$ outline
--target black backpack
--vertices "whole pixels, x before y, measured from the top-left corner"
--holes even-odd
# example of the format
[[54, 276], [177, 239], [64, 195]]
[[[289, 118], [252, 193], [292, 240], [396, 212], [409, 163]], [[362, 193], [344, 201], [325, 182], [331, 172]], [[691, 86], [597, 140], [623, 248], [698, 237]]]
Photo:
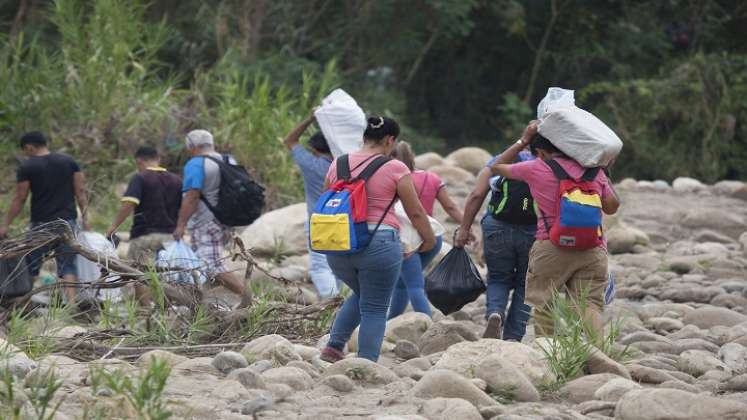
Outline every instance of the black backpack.
[[0, 300], [22, 296], [31, 291], [33, 287], [33, 280], [28, 268], [26, 259], [22, 257], [6, 258], [0, 259]]
[[520, 225], [533, 225], [537, 223], [535, 204], [528, 185], [524, 182], [506, 178], [502, 178], [498, 186], [497, 191], [493, 191], [491, 197], [488, 207], [488, 212], [496, 219], [508, 223]]
[[217, 205], [213, 206], [203, 195], [202, 200], [220, 223], [229, 226], [248, 226], [260, 217], [265, 203], [264, 188], [254, 181], [243, 166], [231, 164], [228, 156], [223, 156], [223, 160], [208, 156], [204, 156], [218, 164], [220, 172], [220, 185]]

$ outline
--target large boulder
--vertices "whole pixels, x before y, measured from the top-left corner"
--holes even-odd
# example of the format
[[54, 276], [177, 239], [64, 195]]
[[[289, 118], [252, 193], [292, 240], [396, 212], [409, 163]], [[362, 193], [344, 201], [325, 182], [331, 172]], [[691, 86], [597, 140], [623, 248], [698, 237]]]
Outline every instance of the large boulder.
[[482, 420], [483, 418], [479, 410], [467, 400], [459, 398], [435, 398], [425, 403], [423, 407], [423, 413], [429, 420]]
[[483, 149], [475, 147], [465, 147], [456, 150], [447, 156], [446, 160], [455, 166], [468, 171], [475, 175], [482, 170], [493, 157], [490, 153]]
[[569, 382], [561, 387], [559, 391], [561, 397], [576, 404], [596, 399], [595, 396], [595, 392], [607, 383], [620, 377], [616, 375], [607, 373], [595, 374], [584, 376]]
[[606, 234], [608, 245], [608, 251], [612, 254], [620, 254], [632, 252], [633, 248], [636, 244], [638, 239], [635, 232], [622, 226], [618, 226], [613, 228], [606, 232]]
[[442, 320], [432, 324], [424, 334], [420, 338], [419, 342], [421, 354], [426, 355], [441, 352], [446, 350], [454, 344], [466, 341], [477, 341], [479, 338], [476, 333], [471, 330], [462, 322], [447, 320]]
[[747, 322], [747, 316], [726, 308], [710, 306], [703, 306], [692, 311], [684, 315], [683, 320], [684, 323], [694, 325], [702, 329], [708, 329], [715, 326], [722, 326], [731, 327], [743, 322]]
[[303, 391], [312, 387], [313, 379], [308, 373], [301, 369], [296, 367], [281, 367], [279, 368], [273, 368], [266, 371], [261, 374], [262, 379], [267, 385], [272, 384], [283, 384], [289, 386], [293, 389], [299, 391]]
[[[387, 322], [384, 340], [393, 345], [400, 340], [406, 340], [415, 343], [417, 343], [422, 335], [426, 332], [433, 322], [429, 316], [423, 313], [417, 312], [407, 312]], [[359, 328], [356, 328], [347, 344], [350, 351], [355, 353], [358, 349], [357, 345], [358, 343]]]
[[616, 378], [607, 382], [595, 391], [594, 392], [594, 398], [599, 400], [616, 402], [629, 391], [642, 388], [639, 384], [631, 380], [623, 378]]
[[398, 381], [398, 376], [387, 367], [363, 358], [346, 358], [327, 367], [324, 373], [325, 377], [336, 375], [344, 375], [362, 385], [383, 385]]
[[305, 227], [308, 215], [306, 203], [299, 203], [265, 213], [241, 234], [241, 238], [245, 245], [250, 248], [255, 256], [271, 257], [280, 252], [285, 255], [294, 255], [307, 253], [307, 238]]
[[479, 364], [475, 372], [476, 377], [485, 381], [489, 392], [505, 395], [511, 395], [514, 400], [522, 402], [534, 402], [540, 400], [540, 395], [538, 391], [524, 373], [509, 362], [497, 356], [490, 356]]
[[685, 177], [679, 177], [674, 180], [672, 184], [673, 189], [677, 192], [681, 193], [694, 192], [702, 190], [707, 187], [703, 183], [696, 179]]
[[734, 342], [732, 343], [728, 343], [721, 347], [718, 353], [718, 356], [723, 363], [731, 369], [736, 375], [747, 374], [747, 347], [743, 345]]
[[478, 407], [498, 405], [497, 402], [467, 379], [452, 371], [440, 369], [436, 369], [428, 372], [422, 378], [412, 389], [412, 395], [419, 398], [430, 399], [442, 397], [445, 398], [461, 398], [468, 401]]
[[429, 152], [422, 154], [415, 157], [415, 168], [423, 170], [427, 170], [434, 166], [443, 165], [446, 163], [445, 159], [437, 153], [433, 152]]
[[463, 186], [471, 184], [475, 182], [475, 176], [470, 172], [458, 167], [449, 165], [439, 165], [437, 166], [431, 167], [429, 171], [438, 174], [447, 185], [454, 186]]
[[723, 362], [717, 358], [712, 353], [701, 350], [688, 350], [680, 354], [679, 364], [680, 370], [695, 377], [699, 377], [712, 370], [726, 371], [730, 371], [730, 368]]
[[713, 185], [712, 190], [718, 194], [726, 196], [730, 196], [745, 187], [745, 183], [741, 181], [728, 180], [724, 180], [718, 182]]
[[703, 394], [695, 394], [673, 389], [646, 389], [644, 390], [634, 390], [625, 394], [618, 403], [615, 412], [615, 420], [622, 420], [744, 420], [747, 416], [747, 404], [736, 401], [708, 396]]
[[696, 207], [688, 211], [680, 223], [687, 228], [703, 228], [716, 230], [725, 233], [742, 232], [747, 225], [743, 217], [729, 211], [722, 209]]
[[447, 349], [434, 368], [452, 370], [465, 376], [473, 377], [477, 367], [487, 358], [494, 355], [514, 365], [526, 375], [535, 386], [547, 381], [551, 381], [555, 379], [554, 375], [549, 368], [544, 356], [538, 351], [524, 344], [494, 339], [481, 339], [474, 342], [464, 342], [453, 345]]
[[[300, 356], [298, 356], [292, 343], [284, 337], [277, 334], [270, 334], [255, 339], [246, 344], [241, 350], [241, 354], [251, 363], [260, 360], [273, 360], [273, 354], [277, 354], [296, 353], [297, 357], [293, 357], [294, 360], [301, 360]], [[284, 347], [284, 350], [276, 350], [276, 347]]]

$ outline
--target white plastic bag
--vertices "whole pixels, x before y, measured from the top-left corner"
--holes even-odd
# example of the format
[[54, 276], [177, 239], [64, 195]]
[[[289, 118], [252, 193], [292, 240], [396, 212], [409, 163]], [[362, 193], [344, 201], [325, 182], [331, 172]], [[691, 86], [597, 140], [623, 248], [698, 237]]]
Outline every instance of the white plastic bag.
[[[114, 244], [103, 235], [95, 232], [80, 232], [77, 237], [78, 242], [84, 247], [96, 253], [98, 257], [98, 262], [93, 262], [80, 255], [76, 256], [76, 263], [78, 274], [78, 278], [80, 282], [91, 283], [99, 280], [101, 276], [101, 266], [106, 267], [109, 259], [114, 258], [118, 258]], [[91, 298], [98, 296], [100, 300], [108, 299], [115, 302], [121, 300], [121, 290], [118, 288], [101, 288], [98, 293], [87, 293], [91, 290], [86, 289], [82, 289], [81, 292]], [[107, 282], [118, 281], [118, 277], [107, 278]]]
[[336, 89], [322, 100], [322, 105], [314, 112], [317, 121], [334, 157], [360, 150], [363, 143], [363, 136], [367, 123], [365, 114], [353, 98], [342, 89]]
[[606, 167], [617, 157], [621, 150], [623, 145], [619, 137], [606, 125], [594, 115], [574, 105], [573, 91], [556, 88], [550, 88], [547, 95], [540, 103], [538, 107], [538, 116], [540, 120], [538, 132], [560, 150], [586, 168], [596, 167]]
[[555, 87], [551, 87], [544, 98], [539, 102], [537, 109], [537, 118], [541, 119], [549, 112], [555, 109], [575, 107], [574, 91]]
[[161, 276], [166, 280], [178, 284], [195, 284], [195, 278], [198, 284], [204, 284], [207, 280], [206, 276], [199, 271], [202, 266], [202, 262], [193, 251], [185, 242], [180, 240], [164, 244], [164, 249], [159, 251], [156, 263], [156, 268], [178, 268], [185, 271], [165, 273]]
[[[407, 254], [414, 252], [422, 245], [423, 240], [411, 222], [404, 209], [402, 203], [398, 201], [395, 205], [394, 209], [400, 226], [399, 234], [403, 252]], [[446, 231], [442, 224], [432, 217], [428, 216], [428, 219], [436, 237], [443, 235]]]

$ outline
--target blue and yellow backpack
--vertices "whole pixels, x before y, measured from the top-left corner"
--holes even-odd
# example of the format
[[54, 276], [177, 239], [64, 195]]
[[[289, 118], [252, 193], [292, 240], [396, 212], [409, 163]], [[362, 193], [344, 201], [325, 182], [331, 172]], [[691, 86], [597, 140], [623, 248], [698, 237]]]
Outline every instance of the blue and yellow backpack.
[[[309, 220], [309, 243], [312, 251], [324, 254], [354, 254], [365, 249], [383, 221], [383, 216], [372, 233], [368, 230], [367, 215], [368, 202], [365, 184], [369, 178], [391, 159], [381, 155], [373, 155], [359, 164], [354, 170], [370, 161], [367, 167], [356, 177], [352, 177], [347, 154], [337, 158], [337, 181], [319, 198]], [[392, 202], [384, 213], [386, 215], [396, 200], [396, 195]]]

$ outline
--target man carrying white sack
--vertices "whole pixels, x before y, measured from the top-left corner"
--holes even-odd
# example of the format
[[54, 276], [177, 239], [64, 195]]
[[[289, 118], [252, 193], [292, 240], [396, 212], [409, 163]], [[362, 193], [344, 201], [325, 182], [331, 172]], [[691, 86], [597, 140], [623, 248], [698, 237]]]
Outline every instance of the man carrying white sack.
[[[599, 168], [587, 169], [564, 153], [546, 138], [537, 133], [539, 121], [531, 121], [522, 138], [503, 152], [491, 168], [492, 173], [528, 183], [538, 209], [536, 240], [530, 251], [526, 285], [526, 300], [534, 309], [535, 335], [540, 336], [552, 336], [554, 332], [554, 321], [551, 314], [552, 300], [555, 292], [565, 292], [570, 299], [578, 303], [592, 340], [597, 341], [603, 338], [603, 322], [601, 314], [604, 303], [604, 294], [608, 279], [608, 264], [605, 238], [602, 229], [602, 212], [613, 215], [619, 207], [619, 201], [604, 171]], [[512, 164], [519, 152], [529, 145], [537, 160]]]
[[[299, 167], [303, 176], [305, 197], [309, 216], [324, 190], [324, 180], [332, 162], [332, 154], [327, 141], [322, 133], [318, 132], [311, 136], [308, 142], [308, 148], [300, 143], [300, 137], [315, 120], [313, 113], [288, 134], [284, 143], [291, 153], [293, 159]], [[327, 262], [326, 256], [309, 250], [310, 260], [310, 273], [311, 279], [321, 297], [326, 298], [335, 296], [340, 292], [341, 283], [333, 274]]]

